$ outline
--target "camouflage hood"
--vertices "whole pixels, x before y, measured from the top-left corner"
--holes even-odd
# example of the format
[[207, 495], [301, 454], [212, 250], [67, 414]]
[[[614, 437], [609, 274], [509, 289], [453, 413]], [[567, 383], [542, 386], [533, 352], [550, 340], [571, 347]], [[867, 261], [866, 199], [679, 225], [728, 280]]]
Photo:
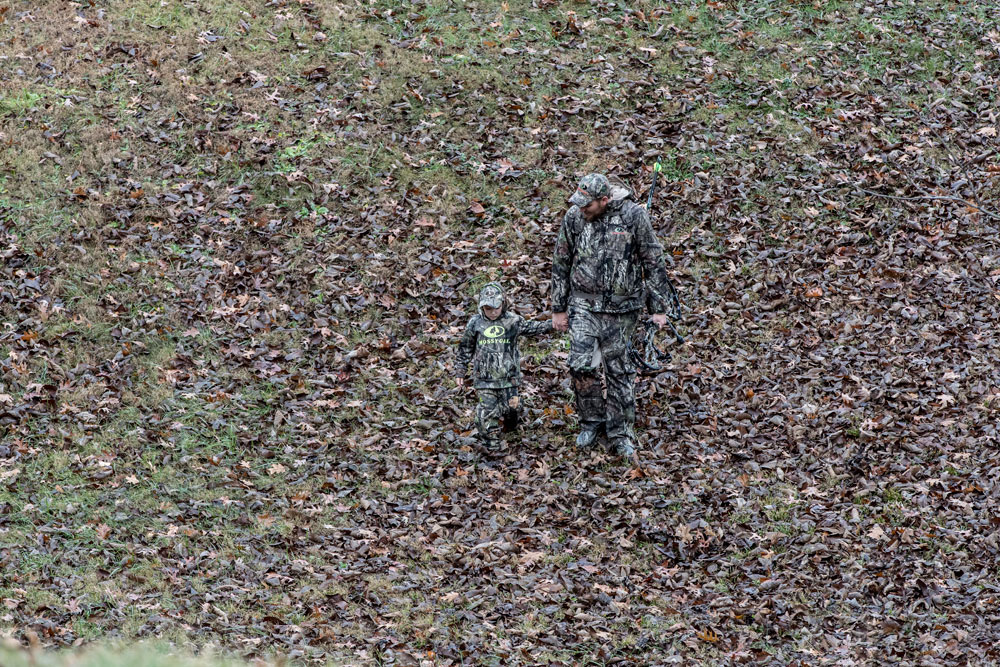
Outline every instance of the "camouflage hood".
[[620, 209], [624, 202], [628, 200], [635, 200], [635, 194], [631, 189], [623, 183], [619, 182], [613, 182], [611, 186], [609, 208], [613, 210]]

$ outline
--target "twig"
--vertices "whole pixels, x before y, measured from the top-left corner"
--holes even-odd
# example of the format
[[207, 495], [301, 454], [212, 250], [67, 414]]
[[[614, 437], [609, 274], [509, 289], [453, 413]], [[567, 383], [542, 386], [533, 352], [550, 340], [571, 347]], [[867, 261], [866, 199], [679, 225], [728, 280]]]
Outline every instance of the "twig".
[[[967, 168], [966, 161], [960, 159], [953, 154], [949, 146], [934, 126], [930, 123], [925, 122], [925, 126], [933, 133], [947, 153], [952, 162], [957, 164], [961, 170], [963, 175], [970, 186], [973, 185], [974, 181]], [[981, 204], [974, 186], [972, 193], [972, 199], [976, 207], [982, 211]], [[954, 188], [950, 188], [957, 195]]]
[[834, 186], [814, 192], [817, 196], [841, 187], [848, 186], [853, 187], [857, 190], [864, 193], [888, 199], [906, 201], [937, 200], [949, 201], [964, 204], [979, 211], [992, 219], [1000, 220], [1000, 214], [983, 208], [968, 201], [968, 200], [957, 197], [926, 195], [921, 195], [909, 197], [890, 195], [866, 189], [849, 182], [843, 182]]
[[[985, 209], [964, 199], [957, 197], [927, 195], [923, 195], [908, 197], [890, 195], [854, 186], [857, 190], [871, 195], [894, 200], [910, 201], [931, 200], [952, 201], [950, 202], [962, 203], [976, 210], [993, 219], [1000, 220], [1000, 214]], [[842, 185], [853, 185], [848, 183]]]

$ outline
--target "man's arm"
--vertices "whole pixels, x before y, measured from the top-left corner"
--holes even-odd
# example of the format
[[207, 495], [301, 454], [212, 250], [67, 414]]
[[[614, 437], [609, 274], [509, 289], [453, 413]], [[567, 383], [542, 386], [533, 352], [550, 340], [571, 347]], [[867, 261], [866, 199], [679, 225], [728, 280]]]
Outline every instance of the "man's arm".
[[667, 305], [666, 296], [669, 292], [663, 248], [656, 237], [647, 212], [643, 207], [637, 205], [632, 207], [632, 215], [635, 216], [634, 222], [638, 237], [638, 250], [643, 270], [646, 293], [646, 306], [649, 313], [653, 315], [654, 322], [661, 327], [665, 325]]
[[567, 212], [563, 219], [557, 239], [552, 262], [551, 298], [552, 304], [552, 311], [554, 315], [567, 313], [570, 288], [570, 275], [575, 247], [575, 237], [571, 212]]

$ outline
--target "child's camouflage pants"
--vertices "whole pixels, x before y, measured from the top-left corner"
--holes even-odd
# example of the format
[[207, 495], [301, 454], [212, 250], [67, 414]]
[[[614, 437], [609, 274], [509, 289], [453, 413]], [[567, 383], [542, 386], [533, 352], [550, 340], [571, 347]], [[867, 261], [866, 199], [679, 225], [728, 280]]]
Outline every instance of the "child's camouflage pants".
[[476, 425], [480, 438], [489, 445], [495, 445], [499, 443], [502, 425], [506, 425], [508, 430], [512, 429], [516, 425], [518, 418], [518, 387], [513, 387], [497, 389], [480, 388], [476, 390], [478, 401], [475, 414]]
[[[634, 332], [638, 317], [637, 312], [617, 313], [603, 313], [571, 308], [569, 316], [570, 347], [569, 366], [576, 399], [576, 409], [582, 426], [596, 426], [603, 422], [609, 439], [613, 442], [634, 441], [635, 402], [634, 387], [636, 372], [627, 353], [627, 344]], [[607, 388], [605, 397], [600, 376], [602, 366]]]

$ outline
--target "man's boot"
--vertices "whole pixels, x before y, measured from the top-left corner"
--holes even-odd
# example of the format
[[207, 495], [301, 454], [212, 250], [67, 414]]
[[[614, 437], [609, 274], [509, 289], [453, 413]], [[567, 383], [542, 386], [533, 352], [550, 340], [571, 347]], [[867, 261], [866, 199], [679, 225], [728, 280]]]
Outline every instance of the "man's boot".
[[501, 438], [494, 436], [492, 437], [483, 437], [479, 439], [479, 451], [484, 454], [495, 454], [504, 450], [505, 444]]
[[630, 438], [624, 437], [615, 439], [613, 446], [614, 452], [626, 460], [636, 464], [638, 463], [637, 453], [634, 445]]
[[595, 442], [599, 432], [605, 426], [600, 422], [586, 423], [581, 425], [581, 430], [576, 439], [576, 446], [583, 449], [591, 448]]

